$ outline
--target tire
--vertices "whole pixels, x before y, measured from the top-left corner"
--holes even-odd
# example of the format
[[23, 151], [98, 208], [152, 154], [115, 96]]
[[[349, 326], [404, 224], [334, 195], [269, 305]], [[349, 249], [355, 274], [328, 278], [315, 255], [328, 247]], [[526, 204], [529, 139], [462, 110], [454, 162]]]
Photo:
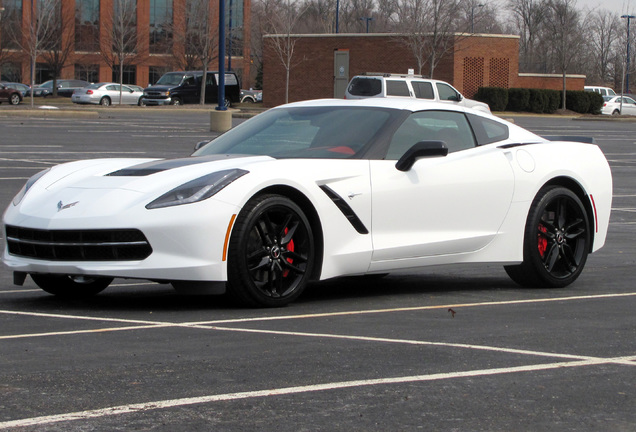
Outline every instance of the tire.
[[506, 266], [505, 270], [513, 280], [524, 287], [561, 288], [570, 284], [578, 278], [585, 265], [591, 242], [590, 229], [587, 212], [579, 198], [569, 189], [558, 186], [549, 186], [543, 188], [536, 196], [530, 208], [524, 235], [524, 260], [520, 265]]
[[255, 101], [254, 99], [250, 97], [247, 97], [242, 100], [242, 103], [247, 103], [251, 104], [256, 102]]
[[138, 106], [143, 107], [147, 105], [143, 102], [143, 97], [140, 97], [138, 101]]
[[177, 106], [179, 106], [183, 104], [180, 98], [176, 97], [177, 98], [173, 98], [171, 104]]
[[31, 277], [38, 287], [49, 293], [60, 297], [69, 298], [84, 298], [91, 297], [99, 293], [108, 287], [113, 279], [101, 277], [94, 278], [65, 275], [35, 274], [31, 274]]
[[99, 104], [102, 106], [103, 106], [107, 107], [111, 105], [111, 102], [110, 98], [106, 97], [104, 97], [100, 100]]
[[231, 100], [230, 99], [226, 97], [224, 100], [224, 104], [225, 108], [231, 108], [232, 104]]
[[13, 105], [17, 105], [20, 103], [21, 99], [19, 95], [17, 94], [12, 94], [10, 97], [10, 104]]
[[228, 274], [227, 293], [241, 304], [252, 307], [280, 307], [288, 304], [297, 298], [305, 288], [312, 272], [315, 258], [315, 253], [313, 233], [308, 220], [300, 207], [288, 198], [278, 195], [267, 194], [254, 198], [246, 204], [239, 214], [230, 238], [228, 258]]
[[612, 114], [614, 116], [620, 115], [620, 111], [618, 110], [614, 110]]

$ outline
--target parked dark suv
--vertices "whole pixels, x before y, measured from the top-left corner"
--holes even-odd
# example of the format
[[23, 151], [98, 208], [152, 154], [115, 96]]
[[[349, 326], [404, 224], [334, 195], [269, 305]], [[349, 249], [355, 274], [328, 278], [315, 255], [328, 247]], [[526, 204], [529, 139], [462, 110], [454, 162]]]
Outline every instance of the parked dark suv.
[[22, 100], [22, 95], [20, 91], [16, 89], [8, 87], [6, 83], [0, 83], [0, 103], [4, 102], [8, 102], [13, 105], [18, 105]]
[[[183, 72], [179, 71], [166, 73], [153, 85], [144, 89], [144, 95], [140, 104], [149, 105], [179, 105], [189, 103], [199, 103], [201, 92], [201, 79], [203, 75], [203, 71], [191, 71]], [[225, 106], [229, 107], [240, 100], [240, 87], [238, 78], [234, 72], [225, 72]], [[211, 71], [207, 73], [206, 82], [205, 103], [218, 103], [218, 72]]]
[[[73, 80], [59, 79], [57, 82], [57, 92], [58, 96], [71, 97], [75, 89], [82, 88], [91, 84], [89, 82], [81, 80]], [[33, 88], [33, 94], [36, 98], [40, 96], [44, 97], [53, 95], [53, 80], [49, 80]], [[30, 91], [27, 91], [27, 96], [30, 96]]]

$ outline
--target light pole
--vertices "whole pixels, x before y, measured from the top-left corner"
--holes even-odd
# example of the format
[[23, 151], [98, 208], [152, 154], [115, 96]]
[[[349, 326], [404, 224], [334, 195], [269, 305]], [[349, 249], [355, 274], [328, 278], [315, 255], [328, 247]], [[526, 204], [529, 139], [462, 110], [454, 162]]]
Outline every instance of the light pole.
[[335, 33], [338, 34], [339, 32], [339, 0], [336, 0], [336, 8], [335, 27]]
[[373, 20], [373, 18], [371, 17], [361, 17], [360, 20], [362, 21], [366, 21], [366, 33], [369, 33], [369, 22]]
[[630, 20], [636, 18], [636, 16], [632, 15], [622, 15], [621, 18], [626, 18], [627, 20], [627, 47], [626, 70], [626, 93], [630, 94], [629, 93], [629, 74], [630, 52]]
[[474, 12], [476, 7], [478, 7], [480, 8], [484, 6], [484, 4], [475, 4], [474, 0], [472, 3], [471, 1], [471, 20], [470, 18], [471, 26], [471, 33], [475, 34], [474, 33]]

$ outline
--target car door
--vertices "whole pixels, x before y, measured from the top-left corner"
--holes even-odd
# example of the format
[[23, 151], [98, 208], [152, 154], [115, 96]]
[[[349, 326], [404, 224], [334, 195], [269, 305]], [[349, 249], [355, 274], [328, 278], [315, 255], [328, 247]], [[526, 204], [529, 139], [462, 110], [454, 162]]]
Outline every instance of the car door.
[[455, 105], [460, 104], [463, 98], [461, 94], [458, 91], [448, 84], [441, 82], [436, 82], [435, 84], [440, 102], [455, 104]]
[[[494, 145], [476, 146], [475, 138], [466, 116], [462, 112], [446, 111], [425, 111], [412, 114], [396, 131], [389, 146], [386, 160], [371, 160], [373, 257], [370, 270], [385, 270], [416, 265], [418, 261], [434, 256], [468, 253], [484, 248], [494, 239], [510, 206], [514, 187], [513, 171], [504, 153]], [[444, 141], [449, 149], [448, 156], [418, 158], [409, 170], [401, 171], [396, 168], [396, 161], [417, 141]]]
[[624, 115], [636, 115], [636, 101], [633, 99], [629, 97], [623, 97], [623, 103], [622, 112], [620, 112]]

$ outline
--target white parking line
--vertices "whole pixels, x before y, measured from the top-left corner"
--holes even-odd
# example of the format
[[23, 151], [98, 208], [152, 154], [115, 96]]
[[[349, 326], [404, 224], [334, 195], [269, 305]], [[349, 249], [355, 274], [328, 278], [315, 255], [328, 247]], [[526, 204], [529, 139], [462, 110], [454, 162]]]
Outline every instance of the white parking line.
[[515, 373], [542, 371], [554, 369], [592, 366], [634, 360], [636, 357], [620, 357], [614, 358], [527, 365], [523, 366], [443, 373], [387, 378], [345, 381], [301, 386], [288, 387], [196, 397], [145, 402], [63, 414], [45, 416], [0, 422], [0, 429], [44, 425], [62, 422], [106, 417], [110, 416], [144, 412], [161, 409], [176, 408], [190, 405], [255, 398], [271, 397], [322, 391], [330, 391], [349, 388], [422, 382], [462, 378], [479, 377]]

